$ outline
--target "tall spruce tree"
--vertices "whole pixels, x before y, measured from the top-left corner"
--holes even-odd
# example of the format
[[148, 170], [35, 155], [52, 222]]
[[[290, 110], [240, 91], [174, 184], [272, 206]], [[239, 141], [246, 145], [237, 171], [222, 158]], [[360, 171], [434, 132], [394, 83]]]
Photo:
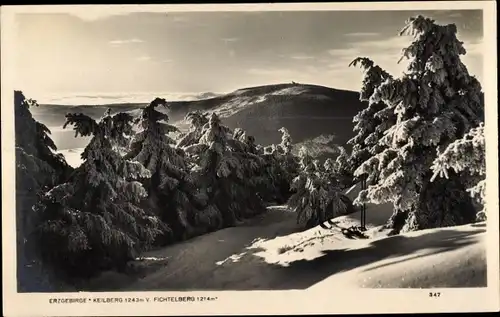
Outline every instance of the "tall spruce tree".
[[62, 181], [68, 176], [72, 169], [65, 160], [63, 155], [56, 153], [57, 148], [50, 136], [50, 130], [43, 124], [34, 119], [29, 109], [30, 107], [39, 106], [35, 100], [25, 98], [21, 91], [15, 91], [14, 95], [15, 119], [15, 131], [16, 161], [17, 173], [16, 177], [17, 193], [25, 198], [17, 200], [19, 210], [30, 210], [37, 198], [37, 194], [42, 190], [46, 189]]
[[377, 88], [370, 98], [371, 103], [382, 102], [392, 109], [397, 117], [396, 124], [388, 129], [383, 137], [379, 142], [385, 149], [364, 163], [356, 170], [355, 175], [370, 174], [372, 164], [376, 162], [380, 171], [378, 182], [359, 194], [357, 203], [372, 202], [376, 203], [393, 202], [395, 211], [388, 224], [393, 228], [395, 233], [434, 227], [440, 227], [468, 223], [474, 220], [475, 212], [470, 198], [456, 173], [449, 173], [449, 179], [438, 179], [431, 183], [432, 172], [431, 166], [436, 158], [436, 148], [441, 151], [482, 121], [483, 111], [481, 86], [475, 77], [470, 75], [459, 57], [467, 52], [456, 36], [457, 30], [455, 24], [437, 25], [434, 20], [419, 16], [408, 20], [400, 35], [412, 35], [414, 40], [403, 52], [403, 58], [408, 58], [410, 62], [406, 73], [398, 79], [388, 79]]
[[288, 130], [284, 126], [278, 130], [282, 133], [281, 141], [279, 144], [275, 144], [265, 147], [261, 150], [263, 156], [266, 162], [264, 169], [270, 180], [274, 189], [270, 194], [275, 202], [280, 203], [286, 203], [294, 190], [291, 185], [293, 179], [298, 175], [300, 168], [300, 160], [293, 152], [293, 142]]
[[196, 183], [206, 192], [207, 202], [207, 208], [197, 212], [200, 224], [205, 223], [209, 225], [212, 230], [222, 227], [236, 225], [244, 219], [252, 216], [265, 210], [264, 203], [259, 192], [260, 179], [256, 175], [264, 161], [258, 155], [253, 153], [258, 150], [252, 137], [246, 135], [240, 128], [233, 131], [221, 123], [220, 119], [214, 112], [206, 122], [207, 116], [198, 112], [188, 115], [196, 120], [191, 120], [193, 126], [191, 131], [179, 142], [193, 162], [193, 177], [197, 179]]
[[269, 196], [269, 191], [273, 191], [267, 174], [263, 173], [266, 163], [265, 159], [260, 155], [254, 137], [249, 135], [242, 129], [236, 128], [233, 132], [232, 137], [228, 139], [229, 148], [233, 154], [238, 160], [242, 170], [243, 178], [236, 178], [235, 182], [240, 191], [240, 199], [243, 203], [240, 208], [240, 212], [246, 217], [252, 216], [264, 212], [265, 208], [264, 202], [265, 198]]
[[285, 175], [288, 185], [291, 179], [293, 179], [298, 172], [299, 166], [298, 158], [293, 154], [293, 141], [291, 136], [288, 130], [284, 126], [278, 130], [282, 133], [281, 141], [278, 147], [279, 153], [282, 155], [281, 158], [284, 170], [286, 171]]
[[352, 186], [355, 181], [353, 178], [353, 171], [352, 164], [353, 160], [351, 159], [352, 155], [347, 152], [343, 146], [337, 146], [338, 154], [334, 161], [330, 158], [325, 159], [325, 167], [328, 166], [327, 170], [331, 171], [337, 180], [339, 188], [342, 190], [345, 190]]
[[201, 180], [203, 185], [207, 190], [208, 195], [211, 202], [220, 212], [225, 226], [233, 226], [239, 223], [245, 210], [244, 201], [240, 200], [242, 197], [241, 187], [236, 183], [244, 180], [243, 168], [240, 161], [229, 148], [228, 140], [229, 140], [231, 133], [230, 129], [221, 124], [220, 118], [213, 112], [202, 134], [198, 144], [204, 147], [201, 157], [200, 165], [201, 169]]
[[208, 113], [204, 113], [198, 110], [189, 112], [184, 119], [190, 123], [190, 129], [177, 143], [177, 148], [185, 152], [186, 156], [186, 161], [193, 181], [198, 187], [197, 195], [199, 204], [197, 210], [195, 211], [194, 228], [197, 235], [201, 234], [222, 228], [224, 225], [221, 212], [210, 198], [207, 191], [206, 180], [202, 177], [203, 171], [201, 164], [203, 155], [208, 148], [206, 144], [200, 144], [199, 142], [203, 134], [204, 130], [208, 129], [209, 123]]
[[30, 107], [38, 107], [38, 103], [32, 99], [27, 99], [21, 91], [14, 91], [15, 133], [16, 187], [16, 217], [18, 282], [19, 290], [35, 291], [41, 289], [46, 290], [51, 288], [53, 281], [45, 280], [43, 275], [49, 274], [49, 270], [41, 266], [37, 258], [35, 242], [31, 235], [37, 224], [35, 215], [32, 209], [43, 192], [61, 182], [71, 173], [72, 169], [66, 162], [63, 156], [55, 153], [57, 149], [49, 135], [51, 130], [33, 118]]
[[46, 193], [37, 208], [41, 223], [37, 231], [38, 243], [42, 258], [70, 277], [89, 277], [103, 269], [123, 268], [127, 261], [149, 246], [157, 235], [168, 228], [158, 218], [143, 211], [138, 205], [148, 194], [137, 179], [150, 177], [150, 172], [139, 163], [126, 160], [114, 150], [111, 138], [124, 132], [132, 120], [131, 116], [124, 114], [112, 116], [108, 113], [98, 122], [84, 114], [67, 114], [65, 126], [74, 125], [75, 136], [93, 136], [82, 154], [83, 162], [65, 183], [56, 186]]
[[[386, 72], [368, 58], [362, 57], [352, 61], [349, 66], [360, 66], [364, 72], [364, 76], [360, 93], [360, 100], [368, 103], [367, 107], [357, 114], [353, 119], [355, 136], [347, 142], [352, 148], [351, 154], [347, 160], [338, 161], [342, 163], [340, 167], [344, 170], [346, 175], [354, 175], [354, 171], [364, 162], [384, 149], [384, 146], [378, 142], [383, 136], [384, 132], [396, 123], [396, 117], [392, 109], [387, 107], [383, 102], [371, 102], [370, 98], [373, 94], [375, 89], [392, 76]], [[374, 164], [369, 174], [359, 175], [367, 179], [367, 183], [372, 184], [376, 182], [379, 172], [377, 169], [377, 164]]]
[[[188, 165], [183, 151], [176, 148], [174, 140], [167, 135], [178, 130], [175, 126], [168, 124], [169, 118], [167, 114], [157, 111], [156, 106], [167, 107], [167, 103], [164, 99], [156, 98], [147, 106], [143, 108], [139, 123], [141, 129], [134, 137], [131, 143], [131, 150], [124, 158], [136, 161], [144, 165], [153, 175], [146, 184], [149, 202], [152, 209], [171, 229], [175, 240], [183, 240], [193, 235], [192, 225], [194, 221], [196, 207], [192, 204], [196, 188], [189, 174]], [[170, 237], [166, 236], [159, 243], [167, 243]]]
[[448, 178], [448, 171], [451, 170], [459, 174], [460, 178], [470, 194], [480, 206], [477, 216], [478, 220], [486, 220], [485, 195], [486, 177], [485, 154], [485, 147], [484, 124], [480, 124], [478, 128], [473, 128], [461, 139], [459, 139], [449, 145], [442, 153], [438, 152], [438, 155], [433, 164], [432, 169], [434, 173], [432, 181], [437, 177], [441, 177]]

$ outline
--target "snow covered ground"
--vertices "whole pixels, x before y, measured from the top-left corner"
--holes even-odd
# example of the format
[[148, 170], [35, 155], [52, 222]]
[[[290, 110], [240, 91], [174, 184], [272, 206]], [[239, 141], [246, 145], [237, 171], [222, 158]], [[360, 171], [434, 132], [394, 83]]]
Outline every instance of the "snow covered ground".
[[[108, 291], [119, 290], [130, 291], [153, 290], [274, 290], [326, 288], [330, 291], [336, 288], [386, 288], [479, 287], [486, 286], [486, 227], [484, 223], [455, 227], [428, 230], [390, 237], [381, 227], [392, 212], [389, 205], [367, 207], [367, 223], [369, 239], [348, 239], [335, 227], [329, 230], [318, 227], [303, 231], [297, 227], [295, 215], [284, 206], [269, 207], [269, 212], [250, 221], [243, 226], [221, 230], [161, 249], [147, 252], [141, 261], [133, 263], [136, 269], [134, 274], [105, 273], [87, 286], [90, 291]], [[336, 226], [346, 227], [359, 223], [359, 213], [335, 219]], [[357, 187], [350, 194], [355, 194]]]

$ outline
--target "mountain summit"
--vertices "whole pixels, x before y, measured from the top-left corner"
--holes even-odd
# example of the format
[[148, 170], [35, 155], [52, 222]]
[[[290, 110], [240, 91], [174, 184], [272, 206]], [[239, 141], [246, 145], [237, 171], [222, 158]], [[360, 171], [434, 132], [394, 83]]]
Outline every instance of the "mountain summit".
[[170, 116], [174, 120], [180, 120], [187, 112], [195, 110], [216, 112], [230, 128], [240, 127], [255, 137], [258, 142], [265, 145], [279, 142], [280, 136], [278, 130], [282, 127], [287, 128], [295, 142], [302, 142], [322, 136], [329, 136], [336, 144], [343, 145], [353, 136], [353, 127], [352, 118], [365, 106], [359, 99], [359, 93], [314, 85], [292, 83], [261, 86], [240, 89], [228, 94], [204, 100], [175, 102], [170, 103], [171, 112]]

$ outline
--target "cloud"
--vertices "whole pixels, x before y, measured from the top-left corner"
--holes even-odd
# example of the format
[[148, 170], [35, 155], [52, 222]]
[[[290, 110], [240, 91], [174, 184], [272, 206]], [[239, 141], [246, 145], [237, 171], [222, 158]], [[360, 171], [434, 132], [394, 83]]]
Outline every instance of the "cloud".
[[360, 51], [356, 48], [354, 47], [351, 47], [347, 48], [340, 48], [332, 49], [328, 50], [328, 53], [333, 56], [350, 56], [354, 54], [356, 54]]
[[133, 39], [119, 40], [113, 40], [109, 42], [109, 44], [114, 45], [122, 45], [138, 43], [143, 43], [143, 41], [139, 39], [135, 38], [131, 38]]
[[350, 62], [349, 60], [349, 63], [345, 62], [347, 63], [340, 62], [328, 64], [326, 67], [329, 70], [335, 71], [340, 70], [344, 70], [349, 67], [348, 66]]
[[409, 36], [395, 36], [393, 37], [379, 40], [363, 41], [356, 42], [355, 45], [361, 49], [366, 49], [368, 48], [381, 50], [386, 51], [392, 51], [397, 50], [402, 51], [400, 50], [412, 43], [412, 38]]
[[226, 43], [224, 44], [233, 43], [239, 41], [239, 38], [223, 38], [220, 40]]
[[360, 56], [361, 52], [359, 48], [351, 47], [347, 48], [341, 48], [328, 50], [328, 53], [336, 59], [334, 60], [345, 65], [346, 61], [350, 61]]
[[464, 39], [464, 47], [467, 53], [461, 57], [462, 62], [466, 65], [468, 69], [471, 74], [477, 76], [480, 81], [484, 80], [483, 79], [484, 73], [484, 48], [485, 50], [483, 39], [467, 40]]
[[453, 18], [459, 18], [463, 16], [464, 15], [460, 12], [453, 12], [449, 14], [448, 17]]
[[356, 58], [365, 56], [370, 58], [374, 57], [385, 56], [393, 58], [397, 55], [400, 56], [402, 49], [410, 44], [412, 40], [407, 36], [397, 36], [390, 38], [381, 40], [357, 41], [350, 43], [347, 47], [341, 48], [337, 48], [328, 50], [328, 53], [338, 59], [345, 60], [350, 59], [352, 60]]
[[174, 61], [171, 59], [165, 59], [160, 61], [163, 63], [171, 63]]
[[173, 20], [173, 22], [182, 23], [188, 22], [191, 20], [186, 16], [180, 16], [176, 15], [178, 16], [173, 16], [172, 22]]
[[367, 57], [373, 60], [374, 62], [393, 75], [398, 76], [406, 69], [407, 61], [403, 59], [398, 65], [398, 61], [402, 55], [401, 53], [403, 48], [408, 46], [412, 42], [412, 38], [408, 36], [395, 36], [379, 40], [371, 39], [367, 40], [361, 37], [355, 41], [347, 43], [346, 47], [332, 49], [328, 50], [328, 54], [334, 56], [326, 68], [333, 72], [348, 72], [361, 74], [358, 68], [349, 67], [349, 63], [357, 57]]
[[[411, 36], [396, 36], [381, 40], [361, 40], [350, 43], [345, 47], [341, 48], [332, 49], [327, 52], [334, 57], [327, 66], [327, 69], [334, 71], [349, 71], [348, 63], [357, 57], [368, 57], [381, 67], [393, 75], [398, 76], [402, 74], [406, 69], [408, 65], [408, 59], [403, 59], [398, 65], [398, 61], [402, 55], [402, 49], [410, 45], [413, 40]], [[474, 69], [478, 68], [478, 57], [482, 56], [484, 49], [482, 39], [464, 39], [464, 44], [467, 54], [463, 57], [463, 61], [467, 66], [471, 65]], [[475, 71], [479, 74], [481, 69]], [[353, 68], [352, 71], [360, 71]]]
[[151, 57], [147, 55], [144, 55], [137, 58], [137, 60], [141, 62], [143, 62], [151, 60]]
[[[332, 70], [327, 69], [324, 67], [317, 65], [308, 65], [304, 66], [289, 68], [252, 68], [246, 71], [250, 74], [262, 76], [275, 78], [298, 77], [303, 77], [313, 76], [330, 73]], [[336, 72], [345, 70], [345, 66], [344, 69], [335, 70]]]
[[380, 35], [379, 33], [373, 32], [356, 32], [354, 33], [350, 33], [344, 34], [344, 36], [349, 37], [371, 37]]
[[291, 59], [300, 60], [311, 60], [316, 58], [314, 56], [304, 55], [294, 55], [290, 56]]
[[71, 15], [79, 18], [85, 21], [95, 21], [117, 16], [123, 16], [128, 15], [134, 12], [127, 8], [114, 5], [115, 6], [67, 6], [61, 7], [61, 13], [67, 13]]
[[252, 68], [247, 70], [248, 73], [253, 75], [266, 76], [289, 76], [296, 73], [297, 72], [289, 69], [265, 68]]
[[481, 39], [477, 40], [474, 40], [470, 41], [464, 40], [464, 44], [463, 45], [466, 50], [466, 56], [473, 55], [482, 55], [483, 53], [484, 47], [483, 40]]

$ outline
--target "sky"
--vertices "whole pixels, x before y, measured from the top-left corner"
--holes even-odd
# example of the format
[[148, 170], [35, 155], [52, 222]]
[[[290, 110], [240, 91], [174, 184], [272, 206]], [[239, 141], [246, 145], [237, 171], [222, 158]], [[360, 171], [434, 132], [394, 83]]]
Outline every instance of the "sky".
[[483, 34], [482, 12], [478, 10], [460, 11], [267, 11], [249, 12], [185, 12], [93, 14], [77, 13], [17, 13], [16, 18], [17, 31], [15, 37], [16, 67], [16, 88], [36, 94], [96, 93], [119, 94], [127, 92], [228, 92], [241, 88], [276, 83], [297, 82], [322, 85], [340, 89], [360, 90], [362, 70], [348, 66], [351, 60], [359, 56], [369, 57], [393, 75], [398, 75], [405, 69], [405, 63], [397, 64], [402, 48], [411, 43], [411, 38], [398, 35], [407, 18], [420, 14], [431, 17], [443, 24], [456, 23], [459, 39], [464, 42], [467, 53], [462, 59], [470, 72], [481, 80], [483, 75], [481, 46]]

